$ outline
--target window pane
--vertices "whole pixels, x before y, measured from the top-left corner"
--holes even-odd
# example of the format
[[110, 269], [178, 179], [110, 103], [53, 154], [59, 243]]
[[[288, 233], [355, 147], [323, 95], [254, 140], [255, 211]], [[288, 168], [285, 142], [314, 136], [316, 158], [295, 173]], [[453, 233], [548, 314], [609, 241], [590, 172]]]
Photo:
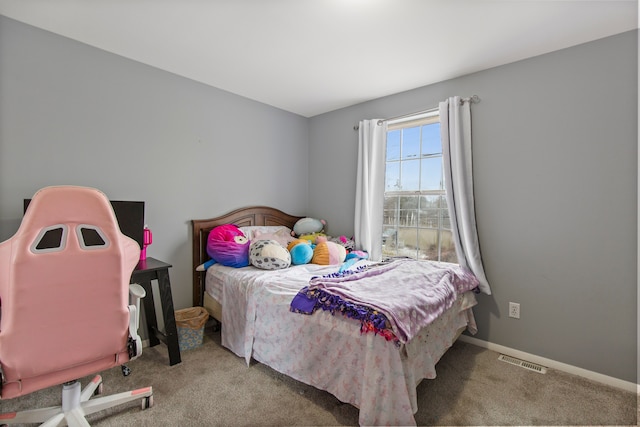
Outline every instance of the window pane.
[[431, 124], [422, 126], [422, 156], [430, 155], [435, 154], [441, 154], [442, 152], [440, 129], [440, 123], [435, 123]]
[[446, 200], [444, 203], [444, 207], [442, 210], [442, 228], [447, 230], [451, 230], [451, 222], [448, 209], [447, 210]]
[[385, 210], [383, 216], [383, 225], [387, 225], [394, 226], [398, 225], [398, 211], [396, 210]]
[[442, 157], [438, 156], [438, 157], [427, 158], [421, 160], [422, 164], [422, 175], [420, 184], [421, 186], [421, 190], [438, 190], [442, 189]]
[[420, 209], [420, 218], [419, 227], [428, 228], [433, 228], [437, 229], [439, 225], [439, 221], [440, 209]]
[[385, 191], [396, 191], [400, 190], [400, 162], [392, 162], [386, 164], [385, 183]]
[[399, 225], [404, 226], [417, 226], [418, 216], [418, 210], [419, 196], [400, 196], [399, 199]]
[[416, 257], [417, 243], [417, 229], [414, 227], [401, 227], [398, 229], [397, 242], [397, 252], [399, 256]]
[[418, 223], [418, 209], [399, 209], [399, 225], [404, 226], [411, 226], [415, 227]]
[[402, 191], [416, 191], [420, 189], [420, 160], [410, 160], [408, 161], [403, 161], [401, 168], [401, 181], [400, 179], [401, 187], [400, 185]]
[[420, 157], [420, 127], [414, 127], [412, 128], [407, 128], [402, 130], [402, 159], [415, 159]]
[[395, 160], [400, 160], [400, 136], [401, 130], [395, 130], [387, 132], [386, 153], [386, 161]]
[[409, 196], [400, 196], [399, 199], [399, 208], [402, 209], [417, 209], [419, 206], [419, 196], [411, 195]]
[[382, 240], [382, 251], [383, 255], [388, 256], [397, 256], [397, 229], [392, 227], [383, 227]]
[[398, 225], [398, 196], [392, 196], [390, 197], [385, 197], [384, 203], [383, 220], [384, 225]]
[[385, 195], [384, 200], [384, 209], [387, 210], [394, 209], [394, 210], [398, 208], [398, 200], [399, 200], [398, 196], [393, 196]]
[[426, 259], [436, 261], [438, 260], [438, 238], [439, 233], [437, 229], [419, 229], [419, 238], [420, 244], [419, 259]]
[[455, 246], [453, 242], [452, 232], [443, 230], [441, 232], [441, 249], [440, 260], [444, 262], [459, 263], [456, 255]]
[[426, 196], [422, 196], [421, 199], [420, 208], [423, 209], [436, 209], [441, 207], [441, 202], [442, 196], [436, 195], [430, 195]]

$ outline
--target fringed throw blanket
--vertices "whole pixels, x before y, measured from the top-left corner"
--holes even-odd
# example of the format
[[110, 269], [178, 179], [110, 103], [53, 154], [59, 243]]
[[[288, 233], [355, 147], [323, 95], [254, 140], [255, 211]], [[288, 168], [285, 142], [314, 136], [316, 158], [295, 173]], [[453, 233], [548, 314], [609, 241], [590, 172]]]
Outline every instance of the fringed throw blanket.
[[387, 339], [407, 343], [422, 328], [428, 325], [445, 311], [452, 306], [458, 295], [476, 288], [479, 283], [476, 277], [470, 272], [456, 265], [408, 259], [402, 259], [344, 272], [310, 279], [309, 286], [302, 289], [292, 300], [290, 310], [298, 313], [311, 314], [318, 308], [359, 320], [361, 324], [361, 332], [374, 332], [383, 336]]

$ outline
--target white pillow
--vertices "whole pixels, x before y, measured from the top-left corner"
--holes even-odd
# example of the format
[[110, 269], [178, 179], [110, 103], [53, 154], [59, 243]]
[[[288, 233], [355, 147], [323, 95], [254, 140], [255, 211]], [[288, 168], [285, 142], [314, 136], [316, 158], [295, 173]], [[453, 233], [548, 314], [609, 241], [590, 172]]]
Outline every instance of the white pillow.
[[244, 233], [248, 240], [253, 241], [255, 238], [256, 231], [262, 234], [272, 234], [284, 237], [291, 237], [291, 229], [285, 226], [243, 226], [238, 228]]

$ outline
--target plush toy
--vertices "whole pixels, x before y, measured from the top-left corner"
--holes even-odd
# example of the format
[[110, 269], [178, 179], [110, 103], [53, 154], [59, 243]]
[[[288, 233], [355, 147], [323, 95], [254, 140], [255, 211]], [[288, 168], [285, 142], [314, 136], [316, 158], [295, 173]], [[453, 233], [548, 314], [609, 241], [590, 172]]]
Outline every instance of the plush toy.
[[249, 265], [249, 251], [250, 243], [241, 230], [236, 226], [232, 224], [226, 224], [215, 227], [211, 230], [208, 236], [207, 245], [207, 252], [213, 262], [211, 263], [219, 263], [226, 266], [235, 267], [244, 267]]
[[353, 239], [350, 239], [343, 235], [340, 235], [342, 236], [331, 238], [330, 237], [330, 241], [332, 241], [343, 246], [348, 250], [346, 251], [353, 251], [355, 247], [355, 243]]
[[368, 259], [368, 253], [364, 251], [355, 250], [348, 253], [345, 258], [345, 262], [340, 266], [339, 274], [348, 269], [354, 264], [359, 261], [364, 259]]
[[310, 241], [303, 239], [295, 239], [288, 244], [287, 248], [290, 253], [291, 257], [291, 263], [294, 265], [299, 265], [306, 264], [310, 262], [313, 256], [313, 247]]
[[307, 241], [312, 244], [316, 243], [318, 237], [325, 237], [327, 236], [323, 233], [313, 233], [309, 234], [305, 234], [298, 237], [298, 239], [306, 240]]
[[347, 252], [345, 247], [334, 242], [328, 241], [325, 236], [319, 236], [316, 241], [316, 245], [313, 252], [311, 263], [322, 265], [333, 265], [340, 264], [345, 260]]
[[306, 217], [300, 219], [295, 223], [291, 234], [295, 237], [311, 234], [318, 233], [322, 233], [326, 225], [326, 221], [313, 218]]
[[251, 243], [249, 259], [252, 265], [258, 268], [269, 270], [288, 268], [291, 264], [291, 257], [288, 250], [275, 240], [258, 240]]

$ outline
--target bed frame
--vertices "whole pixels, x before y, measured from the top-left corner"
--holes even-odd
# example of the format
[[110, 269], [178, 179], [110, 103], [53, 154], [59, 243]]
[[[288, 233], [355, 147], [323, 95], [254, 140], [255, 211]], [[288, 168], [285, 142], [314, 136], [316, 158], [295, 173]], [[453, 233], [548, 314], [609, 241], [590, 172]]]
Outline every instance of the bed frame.
[[[416, 393], [415, 380], [435, 377], [435, 363], [468, 325], [468, 313], [461, 311], [447, 320], [437, 320], [417, 336], [413, 356], [409, 357], [406, 349], [400, 349], [379, 337], [374, 342], [368, 342], [369, 338], [353, 341], [355, 353], [363, 356], [357, 358], [358, 369], [344, 369], [341, 375], [342, 381], [329, 384], [306, 375], [300, 376], [299, 367], [288, 358], [280, 358], [277, 353], [272, 360], [264, 354], [257, 354], [256, 361], [263, 363], [284, 374], [332, 394], [338, 398], [359, 408], [359, 421], [361, 425], [381, 424], [396, 425], [415, 424], [414, 418]], [[221, 312], [221, 305], [210, 305], [209, 297], [205, 292], [206, 273], [196, 271], [196, 267], [209, 260], [206, 250], [209, 231], [218, 225], [233, 224], [240, 226], [286, 226], [292, 229], [295, 223], [303, 217], [291, 215], [274, 208], [263, 206], [250, 206], [210, 219], [192, 220], [193, 258], [193, 306], [203, 306], [211, 313]], [[384, 378], [376, 374], [379, 370], [372, 365], [371, 371], [361, 377], [357, 372], [364, 371], [368, 360], [375, 360], [371, 352], [376, 352], [388, 367]], [[322, 326], [322, 315], [330, 319], [336, 319], [326, 311], [315, 316], [304, 316], [300, 319], [308, 322], [311, 327]], [[321, 344], [312, 351], [309, 361], [323, 353], [325, 341], [313, 341]], [[309, 349], [294, 348], [293, 353], [307, 357]], [[331, 336], [338, 338], [333, 345], [350, 334], [343, 331]], [[461, 316], [467, 317], [464, 325], [458, 324]], [[329, 371], [334, 367], [324, 364], [322, 369]], [[291, 347], [282, 347], [281, 351], [292, 352]], [[406, 394], [393, 391], [406, 389]], [[272, 365], [273, 360], [285, 362]], [[456, 323], [442, 323], [456, 320]], [[357, 405], [358, 398], [353, 396], [361, 396]]]
[[219, 225], [228, 224], [234, 224], [239, 227], [244, 226], [286, 226], [292, 229], [295, 223], [303, 217], [288, 214], [275, 208], [263, 206], [252, 206], [241, 208], [220, 216], [208, 219], [192, 220], [192, 253], [193, 263], [192, 267], [193, 281], [193, 306], [203, 306], [205, 286], [205, 273], [196, 271], [196, 267], [210, 259], [206, 251], [207, 241], [208, 235], [210, 230]]

